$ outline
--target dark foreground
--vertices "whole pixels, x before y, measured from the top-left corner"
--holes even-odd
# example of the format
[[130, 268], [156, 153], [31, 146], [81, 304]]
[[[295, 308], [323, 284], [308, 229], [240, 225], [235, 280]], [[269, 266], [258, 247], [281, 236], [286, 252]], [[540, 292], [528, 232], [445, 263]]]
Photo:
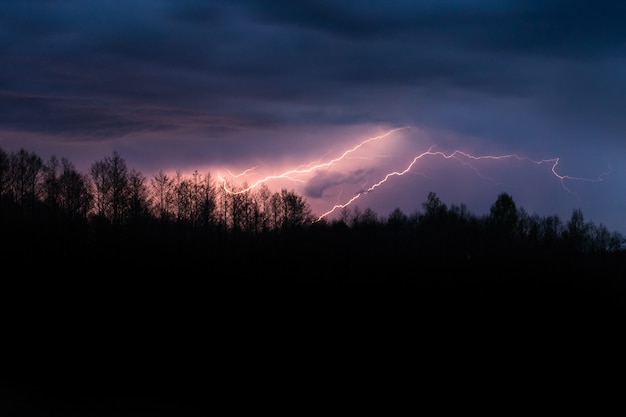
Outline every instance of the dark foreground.
[[56, 280], [54, 285], [40, 281], [9, 286], [3, 294], [2, 416], [171, 416], [259, 414], [350, 413], [365, 411], [375, 414], [475, 412], [497, 415], [576, 412], [597, 415], [622, 414], [625, 410], [622, 393], [624, 312], [621, 287], [591, 284], [591, 277], [581, 277], [576, 281], [523, 279], [502, 281], [453, 279], [447, 281], [394, 279], [258, 278], [248, 277], [200, 283], [182, 278], [135, 280], [131, 286], [126, 279]]

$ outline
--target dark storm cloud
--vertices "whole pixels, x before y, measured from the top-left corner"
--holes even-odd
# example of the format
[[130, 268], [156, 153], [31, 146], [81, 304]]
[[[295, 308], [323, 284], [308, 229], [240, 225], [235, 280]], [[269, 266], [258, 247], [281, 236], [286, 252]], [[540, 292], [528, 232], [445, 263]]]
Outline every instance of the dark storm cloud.
[[315, 174], [307, 183], [304, 192], [306, 197], [315, 198], [322, 198], [327, 189], [340, 185], [347, 184], [354, 184], [362, 182], [366, 180], [371, 171], [364, 169], [359, 169], [349, 172], [323, 171]]
[[334, 2], [312, 1], [294, 2], [287, 0], [254, 0], [249, 2], [258, 15], [273, 22], [319, 30], [345, 37], [369, 40], [382, 37], [401, 37], [408, 40], [468, 47], [540, 52], [563, 52], [562, 48], [574, 54], [595, 53], [599, 50], [621, 47], [626, 31], [623, 21], [626, 8], [621, 2], [574, 0], [547, 1], [543, 0], [506, 1], [494, 0], [426, 1], [364, 2], [357, 0]]
[[133, 132], [156, 129], [161, 130], [174, 127], [162, 122], [147, 123], [144, 115], [138, 114], [133, 116], [132, 112], [121, 113], [117, 107], [105, 107], [102, 102], [97, 101], [37, 96], [18, 96], [0, 93], [0, 124], [12, 130], [22, 130], [52, 134], [66, 135], [72, 138], [76, 135], [80, 135], [80, 139], [98, 139], [112, 137], [122, 137]]
[[[586, 118], [596, 127], [618, 134], [624, 123], [616, 116], [626, 104], [624, 96], [615, 92], [625, 87], [624, 76], [617, 69], [624, 63], [621, 53], [626, 37], [624, 6], [620, 2], [556, 1], [343, 1], [130, 1], [10, 2], [0, 17], [0, 30], [6, 42], [0, 45], [4, 64], [0, 69], [1, 107], [6, 108], [17, 104], [7, 97], [43, 97], [22, 100], [0, 120], [5, 127], [67, 134], [111, 137], [133, 131], [170, 129], [172, 125], [188, 123], [186, 119], [174, 120], [176, 114], [206, 112], [209, 118], [225, 117], [239, 125], [340, 124], [383, 121], [392, 124], [435, 125], [475, 133], [458, 112], [446, 110], [439, 103], [453, 101], [455, 106], [482, 107], [487, 114], [506, 119], [514, 118], [491, 99], [525, 100], [560, 127]], [[165, 123], [138, 111], [129, 116], [122, 110], [155, 106], [167, 107], [173, 111]], [[68, 109], [84, 108], [75, 118], [68, 115]]]

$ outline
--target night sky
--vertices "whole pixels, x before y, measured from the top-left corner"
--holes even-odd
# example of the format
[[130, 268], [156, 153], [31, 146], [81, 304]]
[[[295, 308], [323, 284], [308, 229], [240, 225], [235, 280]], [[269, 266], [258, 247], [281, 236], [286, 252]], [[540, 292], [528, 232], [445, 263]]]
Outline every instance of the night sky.
[[[581, 209], [587, 220], [626, 234], [626, 54], [626, 5], [620, 2], [567, 0], [333, 1], [142, 0], [77, 1], [3, 1], [0, 16], [0, 147], [9, 153], [24, 148], [47, 160], [52, 155], [69, 159], [79, 171], [87, 173], [91, 165], [118, 151], [130, 167], [150, 178], [159, 171], [189, 175], [196, 171], [237, 185], [263, 183], [272, 189], [289, 188], [303, 195], [318, 215], [357, 196], [351, 207], [370, 208], [383, 217], [398, 207], [408, 214], [419, 209], [431, 190], [446, 204], [465, 204], [472, 213], [485, 214], [501, 192], [510, 193], [518, 207], [542, 216], [557, 215], [568, 221], [573, 209]], [[290, 180], [262, 180], [266, 175], [278, 176], [291, 171]], [[403, 173], [372, 189], [391, 172]], [[411, 166], [413, 159], [429, 150], [438, 153], [426, 154]], [[377, 137], [351, 152], [355, 145]], [[500, 159], [466, 157], [507, 156]]]

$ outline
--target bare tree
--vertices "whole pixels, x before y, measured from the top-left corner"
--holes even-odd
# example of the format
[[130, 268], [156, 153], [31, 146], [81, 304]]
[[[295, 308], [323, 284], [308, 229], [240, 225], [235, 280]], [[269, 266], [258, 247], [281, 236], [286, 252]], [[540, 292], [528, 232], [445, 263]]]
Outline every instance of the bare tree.
[[621, 249], [626, 241], [626, 239], [618, 232], [610, 232], [606, 226], [602, 224], [597, 226], [592, 223], [589, 226], [589, 232], [591, 239], [592, 251], [598, 253], [615, 252]]
[[41, 174], [42, 174], [44, 165], [42, 159], [34, 153], [28, 152], [22, 148], [17, 152], [10, 155], [10, 176], [11, 180], [10, 183], [12, 187], [12, 193], [15, 197], [17, 203], [24, 209], [32, 209], [34, 204], [38, 197], [37, 190]]
[[293, 191], [294, 190], [289, 191], [285, 189], [281, 189], [282, 210], [283, 214], [282, 227], [299, 227], [311, 224], [313, 222], [313, 218], [310, 207], [304, 198]]
[[270, 206], [271, 210], [270, 214], [271, 224], [272, 229], [276, 230], [280, 228], [282, 224], [283, 214], [283, 207], [281, 195], [277, 192], [274, 192], [270, 198]]
[[43, 201], [50, 206], [54, 208], [57, 208], [59, 204], [60, 184], [59, 179], [61, 168], [60, 162], [56, 156], [52, 155], [47, 163], [43, 166], [43, 174], [42, 187]]
[[195, 225], [204, 229], [207, 230], [216, 223], [215, 213], [217, 207], [215, 186], [209, 173], [202, 175], [197, 172], [199, 171], [194, 171], [192, 179], [192, 206], [193, 220]]
[[248, 213], [251, 199], [250, 192], [247, 188], [247, 184], [244, 183], [239, 190], [228, 194], [230, 218], [230, 224], [233, 232], [238, 233], [244, 230], [248, 224]]
[[58, 201], [62, 211], [69, 220], [78, 219], [86, 219], [92, 208], [93, 196], [90, 191], [91, 187], [89, 181], [89, 177], [78, 172], [70, 161], [65, 158], [61, 159], [62, 170], [59, 179], [59, 196]]
[[128, 178], [129, 194], [129, 217], [133, 223], [137, 223], [148, 216], [151, 211], [151, 202], [148, 188], [146, 184], [146, 177], [141, 174], [140, 172], [133, 169], [130, 173]]
[[590, 228], [589, 224], [585, 223], [584, 217], [582, 211], [579, 209], [574, 209], [569, 220], [566, 225], [565, 234], [566, 240], [572, 249], [580, 253], [587, 253], [590, 249], [589, 244], [591, 240], [589, 234]]
[[168, 220], [173, 216], [174, 197], [173, 199], [174, 180], [168, 176], [161, 170], [150, 180], [151, 190], [151, 194], [153, 203], [154, 215], [162, 221]]
[[543, 218], [541, 222], [541, 240], [543, 243], [544, 248], [553, 248], [558, 245], [561, 240], [564, 231], [564, 227], [562, 221], [559, 217], [555, 215], [551, 215]]
[[112, 217], [114, 224], [120, 224], [125, 223], [129, 215], [130, 209], [130, 196], [131, 190], [129, 185], [130, 179], [127, 166], [124, 159], [115, 151], [112, 157], [108, 158], [109, 172], [112, 187], [111, 198]]
[[117, 151], [114, 151], [111, 157], [106, 157], [101, 161], [93, 163], [90, 170], [94, 188], [94, 194], [97, 214], [104, 217], [114, 224], [124, 224], [128, 219], [130, 211], [130, 196], [131, 190], [129, 185], [130, 177], [127, 166], [125, 161]]
[[95, 210], [95, 214], [105, 219], [109, 210], [110, 201], [108, 198], [110, 187], [111, 187], [107, 173], [107, 167], [104, 161], [93, 162], [90, 168], [90, 173], [92, 181]]
[[254, 213], [259, 216], [257, 222], [257, 228], [259, 232], [266, 232], [270, 229], [272, 208], [271, 201], [272, 192], [266, 184], [261, 184], [256, 194], [257, 205], [258, 213]]
[[192, 186], [191, 181], [185, 178], [180, 171], [177, 171], [174, 180], [174, 191], [176, 218], [179, 223], [190, 223], [192, 220]]
[[447, 207], [435, 193], [431, 191], [428, 194], [427, 199], [422, 205], [423, 210], [424, 208], [423, 219], [424, 220], [437, 223], [440, 222], [445, 215], [447, 211]]

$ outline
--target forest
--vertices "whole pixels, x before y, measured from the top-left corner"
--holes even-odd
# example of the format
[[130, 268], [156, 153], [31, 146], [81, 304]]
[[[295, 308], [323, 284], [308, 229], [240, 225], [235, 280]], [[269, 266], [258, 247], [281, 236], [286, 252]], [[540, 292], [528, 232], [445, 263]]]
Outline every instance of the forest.
[[[375, 372], [389, 378], [385, 367], [417, 367], [437, 384], [446, 384], [445, 372], [485, 373], [487, 363], [496, 379], [503, 362], [510, 371], [532, 377], [547, 360], [577, 397], [567, 408], [599, 411], [617, 402], [611, 377], [598, 383], [598, 369], [612, 369], [621, 353], [626, 262], [625, 237], [589, 220], [576, 208], [568, 219], [529, 213], [507, 193], [498, 194], [487, 215], [474, 215], [463, 205], [446, 205], [433, 190], [413, 213], [405, 213], [398, 209], [383, 217], [367, 208], [345, 207], [336, 221], [317, 218], [304, 198], [291, 190], [272, 191], [264, 185], [246, 192], [245, 184], [228, 184], [228, 191], [209, 174], [167, 176], [163, 171], [149, 178], [129, 167], [117, 151], [92, 164], [88, 173], [78, 172], [69, 159], [52, 157], [47, 161], [24, 149], [9, 153], [0, 149], [0, 216], [3, 331], [6, 365], [3, 369], [3, 392], [13, 393], [9, 403], [25, 415], [60, 415], [49, 411], [63, 409], [66, 415], [109, 415], [136, 408], [137, 416], [149, 409], [158, 415], [206, 415], [212, 407], [206, 400], [208, 392], [237, 405], [243, 391], [259, 405], [274, 406], [265, 377], [279, 375], [280, 394], [307, 402], [306, 390], [318, 388], [314, 374], [333, 390], [343, 391], [342, 381], [327, 377], [342, 368], [354, 387], [369, 389]], [[493, 384], [498, 400], [469, 396], [462, 401], [516, 408], [522, 397], [529, 411], [541, 401]], [[589, 373], [606, 398], [600, 405], [589, 397], [583, 373]], [[452, 405], [441, 391], [433, 390], [432, 406]], [[563, 410], [565, 398], [549, 393], [546, 398]], [[549, 379], [532, 383], [551, 390]], [[582, 338], [593, 341], [593, 350], [583, 347]], [[371, 356], [376, 357], [379, 368], [372, 368]], [[395, 381], [394, 390], [408, 387]]]
[[[271, 191], [265, 184], [242, 193], [247, 184], [228, 184], [228, 190], [208, 173], [185, 177], [179, 172], [170, 177], [162, 171], [150, 178], [129, 167], [118, 151], [93, 163], [88, 173], [78, 172], [70, 160], [54, 156], [45, 162], [36, 154], [23, 149], [9, 154], [0, 148], [0, 228], [3, 238], [5, 259], [18, 265], [27, 265], [34, 273], [48, 271], [52, 266], [68, 277], [91, 270], [98, 274], [125, 273], [139, 278], [147, 274], [169, 272], [181, 275], [210, 275], [217, 279], [285, 279], [298, 280], [367, 279], [414, 280], [432, 284], [449, 279], [476, 279], [478, 273], [505, 278], [513, 274], [563, 275], [575, 270], [613, 279], [620, 275], [626, 240], [620, 233], [586, 220], [580, 209], [574, 209], [569, 219], [563, 220], [554, 215], [540, 216], [517, 206], [512, 196], [506, 193], [499, 194], [487, 215], [476, 216], [463, 205], [446, 205], [434, 192], [430, 192], [420, 208], [409, 214], [395, 208], [387, 217], [357, 206], [343, 208], [337, 220], [317, 219], [306, 199], [291, 190]], [[225, 266], [229, 277], [219, 277], [220, 265]], [[445, 273], [436, 266], [445, 261]]]
[[3, 285], [35, 289], [47, 299], [46, 294], [68, 294], [76, 287], [96, 298], [136, 300], [136, 293], [150, 291], [189, 300], [216, 289], [236, 289], [238, 295], [277, 294], [297, 288], [326, 295], [348, 290], [375, 288], [421, 290], [420, 297], [435, 289], [467, 299], [469, 294], [506, 293], [508, 298], [554, 300], [574, 300], [582, 297], [588, 305], [610, 306], [622, 311], [626, 272], [626, 237], [585, 219], [580, 209], [573, 209], [570, 218], [563, 220], [555, 215], [541, 216], [517, 206], [512, 195], [500, 193], [484, 216], [471, 213], [465, 205], [447, 205], [431, 190], [422, 205], [409, 214], [395, 208], [387, 217], [357, 206], [344, 207], [337, 219], [318, 218], [311, 210], [307, 200], [292, 190], [271, 191], [265, 184], [249, 190], [246, 184], [221, 184], [209, 174], [168, 175], [162, 171], [149, 178], [129, 166], [118, 151], [92, 163], [88, 173], [78, 172], [71, 161], [53, 156], [46, 162], [35, 153], [23, 149], [9, 153], [0, 149], [0, 230], [2, 234], [3, 271], [21, 271], [9, 274]]

